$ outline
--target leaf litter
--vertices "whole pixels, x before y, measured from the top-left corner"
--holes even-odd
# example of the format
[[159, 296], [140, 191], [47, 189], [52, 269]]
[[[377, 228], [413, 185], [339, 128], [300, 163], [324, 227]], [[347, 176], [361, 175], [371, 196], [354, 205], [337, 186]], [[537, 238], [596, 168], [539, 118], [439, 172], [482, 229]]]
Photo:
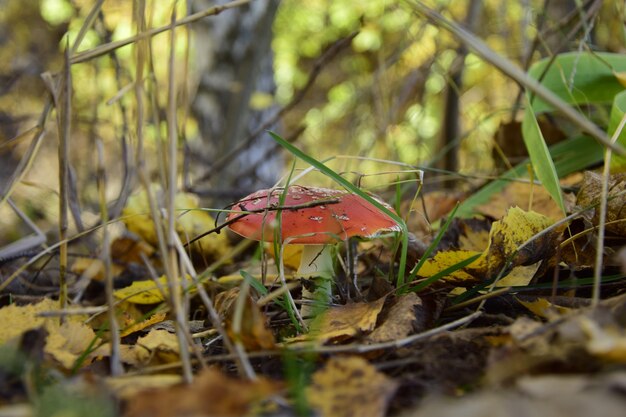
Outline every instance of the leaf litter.
[[[22, 357], [20, 368], [1, 360], [0, 383], [7, 387], [4, 401], [29, 399], [28, 382], [37, 368], [37, 378], [47, 381], [54, 372], [76, 373], [83, 392], [98, 389], [128, 416], [223, 415], [278, 415], [286, 409], [309, 409], [323, 416], [361, 415], [374, 416], [394, 415], [417, 407], [411, 415], [420, 415], [428, 410], [437, 415], [454, 415], [456, 408], [440, 400], [441, 396], [465, 397], [462, 401], [470, 407], [525, 407], [529, 410], [543, 410], [544, 386], [556, 406], [570, 395], [605, 399], [608, 412], [623, 400], [614, 394], [615, 387], [625, 386], [623, 370], [626, 365], [626, 300], [621, 295], [624, 264], [623, 213], [622, 177], [612, 178], [613, 204], [609, 204], [610, 237], [606, 250], [616, 254], [605, 261], [604, 300], [598, 308], [587, 308], [591, 273], [587, 258], [597, 217], [593, 209], [561, 225], [547, 215], [511, 206], [500, 218], [453, 219], [438, 246], [417, 272], [414, 281], [396, 289], [388, 265], [394, 263], [393, 240], [357, 243], [356, 280], [350, 281], [343, 271], [338, 273], [339, 289], [326, 310], [308, 322], [299, 322], [288, 297], [298, 300], [300, 289], [282, 290], [275, 277], [280, 277], [280, 258], [254, 260], [245, 252], [202, 279], [202, 289], [192, 286], [184, 292], [190, 323], [196, 323], [183, 348], [191, 354], [198, 373], [191, 385], [183, 385], [178, 370], [182, 354], [175, 326], [163, 326], [174, 318], [167, 302], [170, 292], [167, 281], [144, 267], [149, 258], [157, 271], [161, 268], [154, 248], [154, 230], [139, 197], [129, 202], [124, 222], [136, 237], [122, 236], [112, 242], [116, 281], [116, 315], [122, 326], [122, 341], [117, 354], [124, 365], [126, 376], [108, 377], [112, 349], [104, 310], [90, 310], [90, 303], [100, 299], [89, 288], [102, 288], [103, 264], [92, 258], [77, 258], [73, 270], [89, 283], [82, 301], [62, 310], [57, 302], [40, 295], [35, 303], [22, 301], [0, 307], [0, 319], [9, 324], [0, 333], [5, 358]], [[224, 233], [207, 235], [200, 246], [188, 248], [198, 268], [226, 255], [236, 239]], [[198, 207], [194, 196], [181, 196], [181, 219], [194, 214], [177, 228], [182, 241], [213, 227], [213, 219], [204, 211], [182, 209]], [[572, 209], [598, 205], [597, 176], [586, 173]], [[239, 270], [255, 271], [249, 292], [242, 294], [239, 280], [219, 280], [227, 276], [237, 276]], [[468, 316], [479, 307], [482, 313], [459, 329], [436, 331], [437, 327]], [[208, 292], [222, 329], [215, 328], [209, 308], [199, 295]], [[297, 267], [300, 248], [290, 249], [286, 268]], [[245, 378], [240, 367], [242, 356], [254, 372]], [[57, 383], [64, 390], [69, 389], [69, 380]], [[564, 388], [548, 390], [556, 380]], [[342, 245], [338, 245], [339, 256], [345, 256]], [[496, 287], [505, 287], [503, 292], [491, 292]], [[561, 415], [547, 407], [549, 415]], [[435, 275], [438, 279], [420, 286]], [[553, 215], [553, 208], [541, 211]]]

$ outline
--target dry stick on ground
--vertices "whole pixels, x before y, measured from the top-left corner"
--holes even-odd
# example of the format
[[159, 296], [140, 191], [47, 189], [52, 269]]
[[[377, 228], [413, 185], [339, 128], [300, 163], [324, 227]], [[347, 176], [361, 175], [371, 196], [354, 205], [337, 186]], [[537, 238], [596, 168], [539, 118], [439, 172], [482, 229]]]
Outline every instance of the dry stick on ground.
[[[185, 251], [179, 236], [176, 233], [175, 238], [175, 244], [180, 266], [181, 277], [196, 276], [195, 269], [188, 255]], [[192, 335], [189, 327], [188, 325], [187, 331], [183, 333], [187, 340], [188, 345], [198, 359], [202, 368], [206, 370], [207, 365], [203, 357], [202, 352], [194, 341], [193, 335]], [[186, 285], [188, 280], [182, 278], [179, 283], [183, 290], [183, 295], [185, 299], [185, 305], [188, 305], [189, 292], [190, 286]], [[184, 283], [186, 287], [182, 287]]]
[[17, 207], [10, 198], [6, 201], [21, 220], [34, 232], [34, 235], [29, 235], [0, 248], [0, 264], [6, 261], [22, 256], [32, 250], [41, 246], [46, 242], [46, 238], [43, 233], [30, 218]]
[[239, 293], [235, 303], [235, 310], [233, 316], [232, 330], [236, 337], [234, 341], [234, 348], [236, 353], [240, 359], [240, 362], [244, 365], [243, 371], [250, 380], [256, 380], [257, 378], [255, 371], [251, 365], [240, 336], [242, 329], [244, 310], [247, 303], [247, 299], [249, 295], [250, 285], [249, 280], [244, 280], [240, 287]]
[[168, 70], [168, 99], [167, 122], [168, 129], [167, 146], [168, 164], [167, 168], [168, 176], [166, 203], [167, 222], [166, 231], [167, 252], [163, 254], [165, 263], [170, 265], [167, 277], [170, 293], [171, 306], [175, 315], [176, 331], [179, 344], [180, 355], [183, 366], [183, 377], [186, 383], [191, 383], [193, 379], [193, 373], [190, 360], [189, 350], [187, 346], [187, 336], [189, 332], [187, 324], [187, 317], [182, 300], [182, 296], [179, 285], [185, 278], [179, 274], [176, 247], [176, 218], [175, 205], [177, 186], [177, 175], [178, 171], [177, 162], [178, 149], [176, 87], [176, 62], [175, 58], [176, 48], [176, 32], [175, 28], [176, 18], [176, 9], [174, 8], [171, 21], [170, 38], [170, 52]]
[[[319, 354], [346, 353], [348, 352], [363, 353], [388, 349], [396, 349], [420, 342], [462, 326], [468, 325], [482, 315], [481, 311], [474, 313], [438, 327], [400, 339], [391, 341], [371, 344], [366, 344], [354, 343], [345, 345], [325, 346], [315, 346], [310, 344], [299, 346], [291, 346], [287, 345], [282, 349], [267, 351], [255, 351], [248, 354], [249, 358], [262, 358], [274, 356], [283, 356], [287, 352], [306, 354], [314, 353]], [[179, 368], [182, 363], [178, 362], [165, 365], [157, 366], [127, 373], [128, 376], [139, 375], [147, 373], [156, 373]], [[209, 362], [220, 362], [231, 361], [235, 359], [234, 355], [230, 354], [224, 354], [222, 355], [214, 355], [206, 359]]]
[[[177, 267], [174, 239], [170, 239], [172, 245], [168, 246], [167, 239], [172, 237], [166, 235], [162, 219], [162, 214], [159, 209], [150, 185], [149, 175], [145, 164], [143, 128], [144, 121], [143, 84], [135, 81], [135, 93], [137, 105], [137, 118], [136, 131], [137, 139], [136, 166], [139, 179], [145, 191], [150, 211], [151, 218], [156, 232], [159, 249], [162, 256], [166, 276], [170, 285], [170, 294], [174, 300], [173, 305], [176, 316], [177, 334], [180, 346], [181, 358], [183, 362], [184, 379], [189, 383], [192, 378], [191, 367], [189, 359], [189, 354], [186, 343], [187, 338], [185, 334], [181, 332], [180, 326], [186, 326], [184, 317], [180, 320], [181, 314], [179, 300], [175, 298], [180, 292], [175, 274]], [[136, 80], [142, 80], [146, 57], [145, 53], [147, 49], [147, 38], [137, 42], [137, 55]], [[144, 28], [144, 8], [138, 6], [136, 14], [138, 30]], [[170, 54], [170, 65], [171, 67], [173, 58]], [[170, 211], [170, 218], [174, 214]], [[177, 161], [174, 154], [174, 163]]]
[[101, 140], [96, 140], [98, 161], [97, 166], [97, 178], [100, 204], [101, 220], [103, 225], [102, 250], [101, 256], [104, 264], [106, 300], [108, 307], [108, 315], [110, 338], [110, 371], [113, 376], [117, 376], [123, 374], [123, 369], [120, 356], [120, 342], [119, 325], [115, 313], [114, 287], [113, 283], [112, 262], [110, 251], [110, 239], [108, 227], [106, 226], [109, 220], [106, 199], [106, 178], [104, 158], [104, 148]]
[[62, 242], [59, 249], [59, 285], [60, 289], [59, 302], [62, 310], [66, 307], [67, 301], [67, 283], [66, 279], [68, 258], [67, 251], [68, 209], [68, 188], [69, 144], [71, 117], [71, 96], [72, 82], [69, 61], [69, 43], [67, 43], [65, 53], [65, 63], [59, 88], [52, 91], [53, 98], [57, 112], [58, 136], [59, 198], [59, 240]]
[[[598, 228], [598, 233], [595, 264], [594, 269], [594, 280], [592, 298], [592, 307], [597, 307], [600, 300], [600, 289], [603, 259], [605, 230], [608, 202], [608, 185], [610, 178], [612, 151], [608, 147], [605, 151], [603, 173], [601, 185], [600, 204]], [[611, 139], [612, 144], [616, 142], [620, 136], [626, 123], [626, 113], [619, 124]]]
[[[185, 251], [185, 247], [176, 235], [176, 247], [181, 263], [181, 271], [185, 271], [191, 278], [199, 294], [202, 301], [207, 309], [210, 319], [215, 329], [221, 337], [226, 347], [231, 353], [235, 355], [237, 363], [241, 373], [249, 379], [253, 380], [257, 378], [253, 368], [249, 361], [243, 346], [239, 341], [233, 343], [230, 339], [221, 322], [222, 320], [213, 303], [203, 286], [188, 255]], [[206, 367], [206, 361], [194, 343], [192, 334], [185, 334], [189, 339], [188, 341], [200, 363], [204, 367]], [[241, 311], [239, 317], [239, 326], [241, 326]]]

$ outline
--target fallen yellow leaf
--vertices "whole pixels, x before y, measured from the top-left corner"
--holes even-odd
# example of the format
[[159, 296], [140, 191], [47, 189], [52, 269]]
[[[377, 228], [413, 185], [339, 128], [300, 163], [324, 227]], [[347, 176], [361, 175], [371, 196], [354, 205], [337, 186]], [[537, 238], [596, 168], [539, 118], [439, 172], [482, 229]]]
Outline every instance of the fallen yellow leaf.
[[96, 337], [92, 329], [82, 322], [87, 318], [83, 315], [69, 315], [62, 325], [58, 317], [43, 317], [39, 315], [44, 312], [55, 312], [60, 311], [59, 302], [49, 299], [44, 299], [38, 303], [19, 306], [14, 304], [0, 308], [0, 323], [5, 323], [0, 329], [0, 344], [4, 344], [10, 340], [20, 337], [23, 333], [43, 326], [48, 333], [46, 340], [45, 352], [50, 355], [66, 369], [71, 369], [77, 360]]

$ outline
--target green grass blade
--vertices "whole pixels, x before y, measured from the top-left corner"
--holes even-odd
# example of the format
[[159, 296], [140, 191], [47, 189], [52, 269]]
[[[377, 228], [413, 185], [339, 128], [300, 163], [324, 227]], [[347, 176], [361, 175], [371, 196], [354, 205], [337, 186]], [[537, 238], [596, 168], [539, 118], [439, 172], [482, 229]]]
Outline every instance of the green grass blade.
[[[614, 135], [622, 119], [626, 113], [626, 91], [623, 91], [615, 96], [611, 111], [608, 132], [609, 135]], [[626, 167], [626, 158], [617, 154], [612, 156], [611, 163], [611, 168], [623, 172]], [[616, 142], [624, 146], [626, 145], [626, 128], [619, 135]]]
[[442, 238], [449, 227], [459, 207], [458, 203], [451, 212], [435, 238], [429, 245], [418, 263], [411, 271], [407, 281], [410, 282], [414, 280], [416, 276], [420, 269], [436, 248]]
[[458, 270], [463, 268], [469, 265], [483, 255], [480, 253], [472, 256], [449, 267], [435, 274], [428, 278], [424, 281], [411, 288], [410, 291], [414, 292], [418, 292], [446, 276], [451, 274]]
[[559, 183], [559, 178], [549, 151], [536, 119], [534, 111], [526, 110], [522, 124], [522, 133], [532, 166], [537, 177], [542, 184], [563, 212], [566, 211]]

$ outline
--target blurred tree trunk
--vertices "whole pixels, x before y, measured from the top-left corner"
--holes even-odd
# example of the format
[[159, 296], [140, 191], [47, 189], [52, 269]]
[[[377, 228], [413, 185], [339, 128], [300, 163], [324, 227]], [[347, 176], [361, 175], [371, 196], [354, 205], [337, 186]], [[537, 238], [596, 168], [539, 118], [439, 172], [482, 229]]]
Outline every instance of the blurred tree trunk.
[[[457, 50], [457, 54], [452, 64], [448, 75], [450, 80], [447, 87], [444, 108], [444, 115], [440, 137], [440, 148], [443, 152], [443, 157], [440, 162], [440, 168], [453, 172], [458, 171], [458, 161], [459, 145], [461, 134], [461, 122], [459, 100], [459, 93], [462, 88], [463, 74], [465, 66], [465, 59], [469, 51], [463, 42]], [[482, 0], [471, 0], [468, 6], [465, 22], [465, 27], [472, 32], [475, 32], [482, 8]], [[445, 183], [447, 187], [454, 188], [454, 183]]]
[[[247, 5], [201, 21], [193, 26], [194, 33], [196, 70], [200, 75], [197, 93], [192, 105], [192, 111], [199, 124], [201, 141], [190, 142], [187, 154], [190, 158], [192, 172], [201, 178], [191, 189], [221, 203], [231, 201], [251, 190], [272, 185], [282, 170], [282, 162], [275, 151], [269, 159], [266, 155], [274, 145], [272, 139], [265, 133], [254, 140], [250, 146], [235, 154], [233, 158], [224, 158], [246, 139], [268, 116], [272, 109], [271, 105], [266, 107], [251, 106], [251, 98], [272, 98], [275, 87], [273, 76], [273, 56], [271, 48], [272, 26], [279, 0], [256, 0]], [[193, 4], [199, 10], [210, 7], [215, 3], [207, 1], [198, 1]], [[224, 163], [216, 170], [211, 168], [219, 160]], [[251, 174], [244, 177], [243, 173]]]

